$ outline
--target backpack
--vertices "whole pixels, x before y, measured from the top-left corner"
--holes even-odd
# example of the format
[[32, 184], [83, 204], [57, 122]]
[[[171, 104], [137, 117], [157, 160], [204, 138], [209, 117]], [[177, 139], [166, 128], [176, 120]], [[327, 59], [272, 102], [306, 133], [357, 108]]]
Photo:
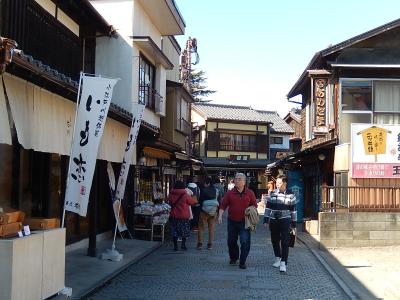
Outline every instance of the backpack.
[[216, 199], [204, 200], [202, 206], [202, 211], [203, 211], [209, 215], [211, 216], [215, 216], [217, 213], [217, 212], [219, 205], [218, 199], [218, 195], [219, 193], [217, 188], [216, 191]]

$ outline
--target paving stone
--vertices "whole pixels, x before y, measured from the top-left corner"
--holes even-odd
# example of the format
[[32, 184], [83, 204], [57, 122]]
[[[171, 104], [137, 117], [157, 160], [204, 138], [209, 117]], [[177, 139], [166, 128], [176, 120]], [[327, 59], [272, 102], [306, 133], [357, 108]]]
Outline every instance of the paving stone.
[[196, 250], [196, 235], [192, 234], [187, 244], [189, 249], [185, 251], [172, 251], [172, 244], [168, 243], [140, 261], [126, 269], [93, 294], [86, 298], [91, 299], [137, 299], [155, 300], [184, 299], [209, 300], [286, 299], [348, 299], [346, 295], [310, 251], [302, 243], [297, 243], [294, 249], [290, 249], [288, 268], [287, 274], [283, 274], [277, 269], [272, 267], [274, 257], [269, 235], [269, 231], [260, 226], [252, 236], [252, 244], [250, 253], [246, 263], [248, 267], [245, 271], [236, 266], [230, 266], [226, 241], [226, 220], [224, 225], [216, 227], [216, 240], [213, 245], [213, 250]]

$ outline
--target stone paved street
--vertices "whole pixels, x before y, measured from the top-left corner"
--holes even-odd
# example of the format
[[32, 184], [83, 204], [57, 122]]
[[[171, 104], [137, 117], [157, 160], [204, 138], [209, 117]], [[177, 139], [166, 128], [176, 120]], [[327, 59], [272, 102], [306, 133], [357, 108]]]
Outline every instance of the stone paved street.
[[230, 299], [349, 299], [346, 295], [305, 246], [299, 242], [291, 251], [289, 259], [288, 272], [283, 274], [271, 266], [274, 257], [268, 231], [260, 223], [256, 232], [252, 237], [252, 248], [247, 262], [248, 270], [242, 270], [235, 266], [230, 267], [226, 242], [226, 219], [223, 224], [217, 226], [216, 239], [213, 250], [195, 250], [196, 234], [192, 234], [188, 244], [190, 248], [185, 252], [181, 251], [173, 252], [171, 243], [167, 243], [156, 251], [139, 262], [128, 268], [86, 299], [141, 299], [145, 300], [156, 299], [211, 299], [215, 300]]

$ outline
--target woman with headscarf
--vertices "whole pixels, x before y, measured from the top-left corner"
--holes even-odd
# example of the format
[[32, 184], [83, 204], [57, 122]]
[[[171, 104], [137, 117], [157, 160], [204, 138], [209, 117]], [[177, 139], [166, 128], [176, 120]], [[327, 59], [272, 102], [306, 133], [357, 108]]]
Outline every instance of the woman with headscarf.
[[174, 251], [178, 251], [178, 238], [182, 238], [181, 249], [183, 250], [187, 250], [186, 244], [186, 240], [190, 234], [190, 214], [189, 210], [190, 206], [196, 204], [197, 200], [189, 195], [186, 190], [184, 182], [179, 180], [175, 182], [174, 186], [169, 195], [169, 203], [171, 207], [170, 217], [171, 233], [173, 239], [174, 247]]

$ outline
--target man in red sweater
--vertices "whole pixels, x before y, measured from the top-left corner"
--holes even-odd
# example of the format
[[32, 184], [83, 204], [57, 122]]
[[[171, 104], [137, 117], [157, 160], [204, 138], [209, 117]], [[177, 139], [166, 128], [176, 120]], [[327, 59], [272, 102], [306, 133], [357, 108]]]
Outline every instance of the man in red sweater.
[[[220, 225], [222, 222], [222, 216], [226, 208], [228, 207], [228, 246], [231, 265], [236, 265], [238, 258], [239, 260], [239, 267], [242, 269], [246, 269], [246, 260], [250, 250], [251, 241], [250, 230], [245, 228], [245, 211], [247, 207], [252, 206], [257, 207], [256, 199], [252, 190], [246, 188], [246, 176], [242, 173], [237, 173], [235, 177], [235, 187], [226, 193], [220, 206], [218, 221]], [[239, 236], [240, 240], [240, 256], [239, 253], [239, 248], [237, 242]]]

